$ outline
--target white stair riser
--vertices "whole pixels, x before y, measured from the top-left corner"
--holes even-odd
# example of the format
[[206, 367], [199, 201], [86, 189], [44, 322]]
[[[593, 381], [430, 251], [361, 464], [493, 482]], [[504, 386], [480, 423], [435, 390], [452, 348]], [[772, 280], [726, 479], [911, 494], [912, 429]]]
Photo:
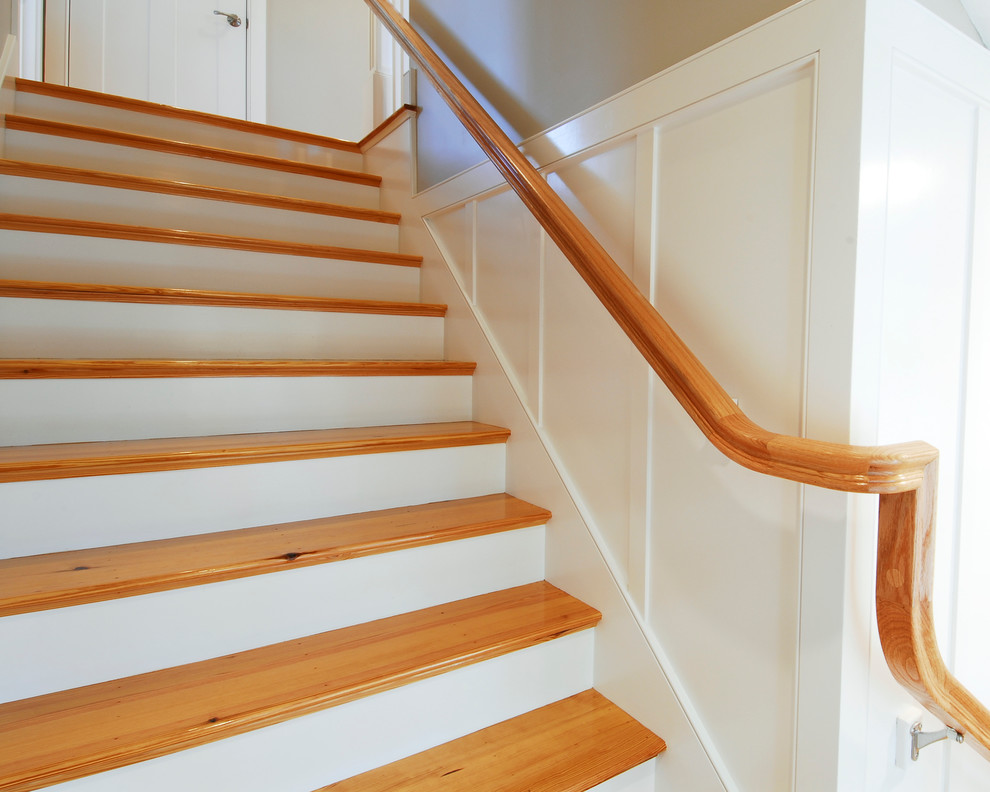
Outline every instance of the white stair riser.
[[[203, 660], [433, 606], [543, 579], [544, 528], [531, 528], [223, 582], [0, 619], [0, 645], [8, 648], [0, 656], [0, 701], [10, 701]], [[52, 658], [51, 662], [35, 662], [40, 657]]]
[[656, 784], [656, 760], [649, 760], [625, 772], [591, 788], [588, 792], [655, 792], [658, 788]]
[[191, 142], [200, 145], [233, 150], [352, 170], [361, 170], [364, 158], [360, 153], [345, 151], [200, 123], [180, 119], [23, 92], [16, 92], [14, 114], [78, 125], [86, 125], [134, 134]]
[[134, 357], [193, 358], [440, 359], [443, 355], [443, 319], [438, 317], [406, 316], [180, 305], [164, 305], [67, 300], [0, 298], [0, 357], [123, 358]]
[[72, 139], [54, 135], [30, 133], [9, 129], [5, 132], [4, 155], [7, 159], [34, 162], [202, 184], [368, 208], [378, 208], [380, 199], [378, 187], [315, 176], [223, 162], [197, 157], [153, 151], [118, 145]]
[[[545, 529], [537, 527], [395, 553], [0, 620], [0, 645], [18, 648], [0, 655], [0, 700], [10, 700], [195, 661], [542, 579]], [[504, 489], [505, 446], [485, 446], [0, 485], [0, 513], [12, 528], [0, 535], [2, 557], [224, 530], [497, 492]], [[53, 787], [64, 792], [175, 791], [306, 792], [579, 692], [593, 682], [593, 636], [590, 630], [221, 742]], [[471, 385], [468, 377], [406, 378], [296, 378], [2, 382], [0, 397], [13, 421], [0, 416], [0, 442], [29, 443], [467, 419]], [[7, 298], [0, 301], [0, 355], [11, 357], [284, 357], [430, 359], [443, 356], [442, 319]], [[13, 236], [18, 242], [0, 265], [0, 277], [401, 300], [417, 297], [418, 270], [284, 257], [268, 275], [273, 258], [257, 254], [0, 232], [0, 243]], [[395, 251], [398, 233], [314, 215], [11, 177], [0, 188], [0, 210]], [[41, 135], [10, 133], [5, 156], [376, 208], [378, 189], [297, 175]], [[100, 111], [100, 125], [281, 156], [322, 157], [326, 152], [265, 141], [252, 135], [216, 131], [123, 111]], [[21, 95], [18, 109], [90, 124], [91, 107]], [[625, 775], [601, 787], [608, 792], [646, 792], [654, 776]], [[327, 163], [358, 170], [360, 157], [335, 153]], [[95, 266], [72, 260], [78, 245]]]
[[350, 426], [365, 426], [471, 420], [471, 376], [456, 376], [364, 377], [266, 377], [58, 380], [0, 380], [0, 446], [262, 432]]
[[28, 280], [105, 283], [138, 286], [237, 291], [260, 293], [401, 301], [416, 301], [419, 297], [419, 268], [173, 244], [7, 230], [0, 229], [0, 278]]
[[312, 792], [320, 787], [461, 736], [576, 693], [591, 686], [592, 664], [592, 632], [572, 635], [278, 725], [86, 779], [51, 787], [52, 792], [171, 792], [215, 792], [220, 789], [242, 792]]
[[236, 203], [36, 178], [5, 176], [0, 178], [0, 212], [140, 226], [160, 227], [251, 238], [396, 252], [398, 244], [398, 226], [393, 224]]
[[503, 492], [505, 487], [505, 444], [486, 445], [172, 471], [0, 484], [0, 511], [6, 529], [0, 537], [0, 557], [14, 557], [188, 535], [338, 515]]

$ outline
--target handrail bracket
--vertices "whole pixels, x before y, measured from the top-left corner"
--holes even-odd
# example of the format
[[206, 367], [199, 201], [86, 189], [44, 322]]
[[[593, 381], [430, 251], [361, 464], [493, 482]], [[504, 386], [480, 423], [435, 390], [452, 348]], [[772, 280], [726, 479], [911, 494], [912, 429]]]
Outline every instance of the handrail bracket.
[[950, 727], [945, 727], [944, 729], [931, 732], [923, 732], [921, 723], [920, 721], [913, 724], [910, 731], [911, 739], [911, 757], [912, 761], [918, 761], [920, 750], [934, 743], [951, 737], [953, 739], [960, 744], [964, 743], [965, 735]]

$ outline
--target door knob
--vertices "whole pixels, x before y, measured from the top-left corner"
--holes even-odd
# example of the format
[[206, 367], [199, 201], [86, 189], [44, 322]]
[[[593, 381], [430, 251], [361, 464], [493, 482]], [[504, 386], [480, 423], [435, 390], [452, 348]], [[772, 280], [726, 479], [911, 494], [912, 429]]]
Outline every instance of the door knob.
[[213, 14], [218, 15], [225, 16], [229, 25], [234, 28], [241, 26], [242, 22], [241, 18], [236, 14], [224, 12], [218, 10], [214, 10]]

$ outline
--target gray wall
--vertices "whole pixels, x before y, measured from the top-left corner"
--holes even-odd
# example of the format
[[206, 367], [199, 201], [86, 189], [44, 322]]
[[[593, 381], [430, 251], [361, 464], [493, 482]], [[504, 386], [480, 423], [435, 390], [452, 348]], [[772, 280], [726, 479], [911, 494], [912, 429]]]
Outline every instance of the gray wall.
[[0, 0], [0, 49], [8, 34], [12, 33], [17, 34], [15, 21], [16, 4], [16, 0]]
[[[460, 0], [410, 0], [410, 20], [481, 97], [491, 113], [516, 140], [525, 139], [795, 3], [797, 0], [491, 0], [479, 3]], [[421, 108], [418, 160], [420, 188], [432, 185], [482, 160], [483, 155], [431, 89], [421, 80], [418, 99]]]
[[928, 8], [965, 34], [979, 43], [983, 43], [979, 32], [975, 26], [966, 9], [959, 0], [917, 0], [920, 4]]

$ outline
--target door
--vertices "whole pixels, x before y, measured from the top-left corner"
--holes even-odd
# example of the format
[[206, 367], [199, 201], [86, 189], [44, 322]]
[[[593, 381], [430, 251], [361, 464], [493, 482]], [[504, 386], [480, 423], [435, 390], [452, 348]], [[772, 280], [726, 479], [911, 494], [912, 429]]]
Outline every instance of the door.
[[238, 118], [247, 117], [247, 0], [71, 0], [67, 8], [68, 48], [66, 76], [68, 85]]

